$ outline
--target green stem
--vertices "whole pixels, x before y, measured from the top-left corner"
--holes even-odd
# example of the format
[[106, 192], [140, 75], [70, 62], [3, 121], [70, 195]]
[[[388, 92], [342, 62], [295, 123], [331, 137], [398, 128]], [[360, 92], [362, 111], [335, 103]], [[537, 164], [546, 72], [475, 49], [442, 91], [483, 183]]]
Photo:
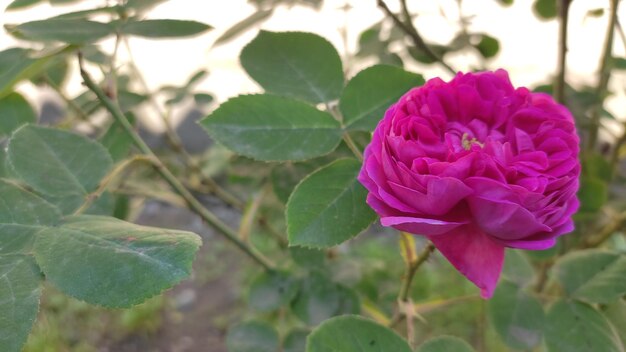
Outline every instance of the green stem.
[[345, 142], [348, 147], [357, 158], [358, 159], [362, 162], [364, 159], [363, 155], [352, 138], [350, 136], [348, 132], [344, 132], [343, 137], [344, 142]]
[[559, 0], [559, 39], [558, 62], [558, 70], [555, 88], [555, 97], [556, 101], [564, 105], [565, 105], [565, 78], [566, 68], [567, 44], [567, 35], [568, 17], [571, 0]]
[[152, 160], [155, 169], [163, 178], [185, 201], [190, 209], [200, 216], [205, 221], [225, 236], [225, 238], [234, 244], [256, 262], [267, 270], [273, 270], [274, 266], [255, 249], [247, 244], [239, 240], [237, 234], [232, 229], [206, 208], [193, 196], [152, 151], [149, 147], [136, 132], [133, 127], [124, 115], [118, 106], [111, 101], [102, 90], [92, 79], [88, 73], [84, 68], [82, 60], [82, 55], [79, 53], [78, 57], [81, 76], [85, 84], [98, 98], [111, 115], [121, 124], [136, 146], [140, 151]]
[[614, 34], [614, 30], [616, 25], [618, 4], [619, 0], [611, 0], [609, 20], [605, 41], [598, 74], [598, 83], [596, 89], [596, 94], [597, 102], [593, 105], [591, 115], [591, 124], [588, 144], [587, 145], [587, 150], [594, 150], [597, 141], [600, 124], [600, 115], [604, 99], [608, 86], [610, 75], [610, 62], [612, 58], [612, 50]]
[[396, 25], [399, 28], [409, 36], [415, 46], [419, 49], [431, 59], [437, 62], [453, 75], [455, 75], [456, 71], [446, 63], [444, 62], [442, 58], [435, 54], [429, 46], [425, 42], [413, 24], [408, 11], [407, 5], [405, 0], [401, 1], [403, 13], [404, 12], [407, 21], [402, 21], [399, 17], [392, 12], [383, 0], [377, 0], [377, 4]]
[[98, 188], [93, 192], [87, 195], [85, 201], [72, 215], [78, 215], [82, 213], [88, 209], [104, 192], [108, 188], [112, 181], [116, 179], [119, 176], [131, 165], [138, 162], [143, 162], [152, 163], [152, 159], [146, 157], [142, 155], [137, 155], [133, 157], [125, 160], [116, 165], [117, 166], [103, 178], [100, 183]]
[[418, 257], [413, 260], [407, 264], [406, 272], [403, 278], [401, 288], [398, 296], [398, 300], [404, 302], [408, 302], [410, 291], [411, 285], [413, 281], [415, 274], [420, 267], [429, 257], [435, 248], [432, 242], [428, 242], [426, 246], [418, 256]]

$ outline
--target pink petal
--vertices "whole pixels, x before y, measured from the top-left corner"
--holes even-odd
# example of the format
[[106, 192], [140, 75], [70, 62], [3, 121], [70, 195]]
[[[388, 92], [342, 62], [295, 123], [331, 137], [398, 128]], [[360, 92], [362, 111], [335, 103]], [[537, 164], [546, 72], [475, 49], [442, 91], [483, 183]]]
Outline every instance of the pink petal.
[[429, 237], [438, 250], [449, 260], [451, 264], [478, 287], [481, 289], [481, 296], [486, 299], [491, 297], [496, 286], [501, 272], [504, 258], [505, 247], [497, 243], [491, 239], [476, 226], [472, 224], [467, 224], [442, 235]]
[[409, 217], [402, 217], [398, 216], [394, 217], [388, 216], [390, 217], [381, 217], [381, 224], [384, 226], [388, 226], [393, 227], [401, 231], [407, 232], [418, 235], [435, 236], [446, 233], [466, 223], [463, 222], [455, 222], [438, 220], [425, 218]]

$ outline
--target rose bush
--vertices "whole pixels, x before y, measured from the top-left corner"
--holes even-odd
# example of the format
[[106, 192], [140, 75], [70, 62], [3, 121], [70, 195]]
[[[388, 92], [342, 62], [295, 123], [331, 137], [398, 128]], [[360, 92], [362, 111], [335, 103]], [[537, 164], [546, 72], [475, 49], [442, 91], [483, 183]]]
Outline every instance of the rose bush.
[[481, 289], [483, 298], [491, 297], [500, 275], [506, 247], [537, 250], [553, 247], [556, 237], [572, 231], [574, 227], [572, 217], [579, 205], [576, 195], [581, 167], [578, 161], [579, 141], [570, 112], [546, 94], [530, 92], [527, 88], [514, 88], [504, 70], [492, 72], [459, 74], [447, 83], [438, 78], [429, 80], [424, 86], [412, 89], [388, 109], [374, 132], [372, 140], [365, 152], [365, 160], [358, 179], [369, 191], [367, 202], [380, 215], [382, 224], [407, 232], [428, 237], [442, 254], [464, 275]]

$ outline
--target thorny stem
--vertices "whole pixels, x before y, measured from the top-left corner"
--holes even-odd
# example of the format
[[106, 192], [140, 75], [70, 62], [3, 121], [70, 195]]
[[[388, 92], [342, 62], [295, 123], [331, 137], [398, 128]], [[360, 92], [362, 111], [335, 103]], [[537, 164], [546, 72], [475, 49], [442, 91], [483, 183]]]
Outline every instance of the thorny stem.
[[572, 0], [559, 0], [559, 34], [558, 67], [557, 77], [555, 87], [555, 98], [558, 103], [565, 105], [565, 83], [567, 48], [567, 32], [569, 8]]
[[[407, 264], [406, 270], [405, 274], [403, 278], [402, 284], [398, 298], [399, 301], [407, 302], [409, 295], [412, 282], [414, 278], [415, 274], [420, 267], [429, 257], [435, 248], [432, 242], [428, 242], [424, 249], [422, 251], [417, 257], [410, 260]], [[403, 233], [401, 236], [410, 236]]]
[[591, 124], [588, 144], [587, 147], [588, 150], [593, 150], [596, 144], [600, 125], [600, 115], [610, 76], [610, 62], [612, 58], [612, 51], [614, 32], [617, 20], [617, 10], [619, 0], [611, 0], [609, 20], [605, 41], [598, 74], [598, 84], [596, 88], [596, 92], [597, 102], [593, 105], [591, 115]]
[[431, 59], [437, 62], [453, 75], [455, 75], [456, 71], [446, 63], [443, 60], [443, 59], [433, 52], [431, 48], [427, 45], [417, 30], [412, 23], [405, 0], [401, 0], [402, 8], [406, 18], [408, 16], [404, 22], [397, 15], [392, 12], [384, 1], [385, 0], [377, 0], [378, 5], [388, 17], [392, 19], [396, 26], [398, 27], [409, 36], [415, 46], [428, 56]]
[[78, 57], [81, 76], [85, 84], [98, 98], [111, 115], [121, 124], [136, 146], [142, 153], [152, 160], [154, 168], [163, 178], [185, 201], [190, 209], [197, 214], [210, 225], [224, 235], [226, 239], [230, 241], [256, 262], [269, 271], [273, 270], [274, 266], [254, 248], [239, 240], [236, 232], [223, 222], [214, 214], [203, 206], [183, 185], [171, 172], [152, 151], [149, 147], [136, 132], [119, 107], [110, 100], [103, 91], [92, 79], [85, 69], [83, 63], [82, 56], [79, 52]]
[[74, 215], [78, 215], [82, 213], [88, 209], [104, 192], [115, 179], [119, 176], [130, 166], [135, 163], [140, 162], [144, 162], [152, 164], [152, 159], [142, 155], [136, 155], [117, 164], [115, 168], [108, 173], [101, 181], [97, 189], [93, 192], [87, 195], [85, 200], [83, 204], [72, 214]]

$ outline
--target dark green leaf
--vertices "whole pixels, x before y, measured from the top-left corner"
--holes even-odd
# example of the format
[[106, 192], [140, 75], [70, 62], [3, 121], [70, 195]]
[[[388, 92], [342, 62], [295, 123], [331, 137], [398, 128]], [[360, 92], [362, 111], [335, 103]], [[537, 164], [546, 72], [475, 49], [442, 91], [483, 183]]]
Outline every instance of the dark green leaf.
[[612, 59], [612, 64], [613, 68], [620, 70], [626, 70], [626, 58], [614, 57]]
[[307, 330], [297, 329], [291, 331], [287, 336], [284, 341], [283, 346], [283, 352], [304, 352], [306, 348], [306, 340], [310, 332]]
[[284, 272], [272, 272], [270, 273], [264, 272], [254, 280], [251, 285], [248, 297], [249, 305], [254, 309], [261, 311], [270, 311], [275, 310], [288, 303], [293, 299], [297, 292], [297, 283], [292, 276]]
[[31, 256], [15, 255], [0, 255], [0, 313], [0, 344], [2, 352], [19, 352], [26, 341], [37, 315], [39, 305], [41, 277]]
[[302, 267], [310, 269], [318, 269], [323, 267], [326, 255], [324, 251], [317, 249], [295, 246], [290, 246], [289, 249], [291, 256], [295, 263]]
[[583, 161], [583, 172], [590, 177], [605, 181], [610, 183], [612, 176], [612, 170], [611, 166], [607, 160], [601, 155], [593, 153], [586, 156]]
[[26, 8], [42, 2], [44, 0], [14, 0], [7, 6], [6, 11], [18, 10]]
[[314, 103], [328, 102], [339, 98], [344, 83], [341, 59], [333, 46], [325, 39], [312, 33], [294, 32], [284, 32], [280, 33], [261, 31], [254, 40], [243, 49], [240, 56], [241, 64], [248, 74], [268, 92], [302, 99]]
[[423, 76], [409, 72], [397, 67], [382, 65], [376, 65], [361, 71], [349, 81], [341, 96], [339, 107], [343, 115], [346, 128], [352, 130], [359, 130], [372, 131], [389, 107], [393, 103], [411, 88], [423, 85], [424, 81]]
[[46, 201], [10, 182], [0, 179], [0, 227], [0, 256], [12, 253], [27, 253], [31, 251], [32, 242], [36, 233], [41, 230], [46, 226], [53, 226], [58, 222], [61, 215], [57, 209]]
[[30, 78], [40, 73], [45, 67], [52, 56], [46, 56], [38, 58], [33, 58], [33, 52], [29, 50], [21, 48], [11, 48], [0, 52], [0, 97], [5, 96], [13, 91], [13, 86], [19, 81]]
[[535, 0], [535, 3], [533, 5], [533, 9], [535, 13], [539, 18], [544, 19], [551, 19], [556, 17], [557, 13], [557, 0]]
[[274, 192], [281, 202], [286, 203], [293, 190], [302, 179], [326, 163], [318, 164], [317, 160], [310, 160], [312, 161], [293, 163], [285, 163], [278, 165], [272, 169], [271, 180]]
[[121, 32], [125, 34], [138, 36], [148, 38], [169, 38], [186, 37], [200, 34], [212, 28], [212, 27], [203, 23], [192, 21], [165, 19], [157, 19], [153, 20], [133, 21], [124, 24], [121, 29]]
[[26, 125], [17, 130], [8, 142], [8, 160], [14, 172], [23, 180], [39, 192], [52, 197], [85, 196], [96, 189], [101, 179], [108, 171], [112, 165], [112, 161], [106, 150], [98, 143], [80, 135], [65, 131], [32, 125]]
[[47, 279], [64, 293], [90, 303], [110, 307], [128, 307], [139, 303], [175, 285], [191, 273], [191, 262], [201, 242], [198, 236], [188, 232], [145, 227], [136, 225], [112, 218], [99, 216], [76, 216], [68, 218], [61, 226], [47, 229], [39, 233], [35, 242], [35, 256]]
[[255, 25], [260, 23], [264, 21], [270, 17], [275, 9], [271, 8], [266, 10], [260, 10], [256, 11], [249, 16], [234, 25], [228, 29], [215, 41], [214, 46], [225, 43], [243, 33]]
[[318, 272], [312, 272], [301, 284], [298, 294], [291, 307], [295, 315], [305, 323], [312, 326], [316, 325], [333, 316], [345, 314], [357, 314], [360, 310], [360, 303], [354, 291], [346, 287], [336, 284]]
[[622, 342], [622, 345], [626, 346], [626, 329], [621, 328], [626, 326], [626, 300], [623, 299], [609, 304], [602, 307], [604, 315], [608, 319], [612, 326], [616, 328]]
[[329, 320], [323, 323], [310, 334], [307, 340], [307, 347], [306, 352], [333, 352], [337, 351], [346, 352], [375, 352], [380, 351], [411, 352], [411, 349], [406, 342], [392, 330], [367, 319], [357, 316], [341, 316]]
[[417, 350], [417, 352], [474, 352], [474, 350], [468, 343], [461, 339], [453, 336], [442, 335], [428, 340], [420, 346]]
[[540, 302], [536, 299], [528, 295], [515, 284], [507, 281], [502, 281], [498, 286], [493, 297], [489, 302], [489, 314], [493, 325], [503, 341], [510, 347], [515, 349], [528, 350], [533, 348], [541, 342], [544, 319], [544, 313]]
[[60, 57], [55, 60], [51, 60], [46, 66], [45, 70], [36, 76], [31, 79], [35, 84], [44, 85], [49, 85], [53, 87], [62, 87], [65, 83], [69, 75], [69, 67], [68, 62], [65, 57]]
[[533, 282], [535, 273], [533, 268], [526, 256], [524, 251], [508, 248], [506, 252], [505, 260], [502, 272], [502, 275], [519, 286], [522, 287]]
[[553, 304], [549, 309], [546, 318], [546, 325], [544, 330], [545, 340], [549, 352], [588, 352], [592, 351], [613, 352], [623, 352], [624, 348], [614, 329], [606, 319], [592, 307], [582, 302], [560, 300]]
[[578, 193], [579, 200], [581, 205], [579, 211], [595, 212], [598, 211], [604, 205], [608, 199], [608, 188], [606, 183], [601, 179], [582, 175], [580, 183], [580, 187]]
[[[100, 142], [108, 151], [114, 162], [118, 162], [126, 158], [129, 154], [133, 144], [133, 140], [126, 132], [119, 122], [114, 121], [100, 140]], [[131, 114], [126, 114], [131, 116], [131, 121], [135, 117]]]
[[251, 321], [249, 322], [242, 323], [230, 329], [226, 337], [226, 345], [229, 352], [279, 352], [279, 340], [277, 331], [271, 326], [263, 322]]
[[40, 41], [58, 41], [73, 44], [83, 44], [95, 42], [114, 33], [115, 29], [109, 24], [81, 19], [46, 19], [48, 20], [34, 21], [25, 23], [16, 26], [15, 29], [19, 34], [31, 40]]
[[270, 95], [246, 95], [231, 99], [222, 105], [209, 116], [200, 122], [214, 139], [235, 152], [258, 160], [271, 161], [303, 160], [326, 154], [335, 149], [341, 138], [341, 132], [339, 124], [330, 114], [320, 111], [302, 102], [287, 98]]
[[205, 105], [210, 103], [214, 101], [214, 97], [210, 94], [206, 93], [197, 93], [193, 95], [194, 100], [197, 105]]
[[475, 46], [480, 53], [483, 57], [488, 59], [494, 57], [498, 52], [500, 48], [499, 41], [495, 38], [486, 34], [480, 34], [480, 41]]
[[376, 215], [370, 207], [365, 202], [367, 192], [356, 178], [362, 165], [354, 159], [343, 159], [334, 162], [318, 170], [303, 180], [296, 188], [292, 194], [287, 205], [286, 213], [289, 241], [291, 245], [297, 245], [315, 247], [330, 247], [343, 242], [355, 236], [364, 230], [376, 219]]
[[5, 148], [1, 147], [0, 148], [0, 178], [3, 178], [7, 177], [7, 172], [5, 163], [6, 161], [6, 152]]
[[9, 135], [18, 128], [25, 124], [36, 122], [37, 117], [34, 111], [28, 102], [18, 93], [12, 93], [4, 97], [0, 98], [0, 136], [5, 136]]
[[565, 291], [569, 296], [594, 303], [608, 303], [617, 299], [626, 293], [626, 256], [615, 252], [610, 252], [605, 250], [597, 249], [574, 252], [567, 255], [559, 259], [554, 269], [557, 276]]

